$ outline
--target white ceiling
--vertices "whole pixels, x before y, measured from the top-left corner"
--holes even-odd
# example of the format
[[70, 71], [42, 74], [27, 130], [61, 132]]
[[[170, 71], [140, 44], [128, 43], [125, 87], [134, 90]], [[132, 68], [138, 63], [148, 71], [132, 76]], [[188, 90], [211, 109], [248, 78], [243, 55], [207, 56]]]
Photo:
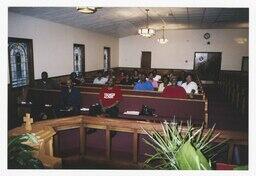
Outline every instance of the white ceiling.
[[[145, 8], [139, 7], [112, 7], [114, 8], [106, 7], [100, 9], [94, 14], [84, 14], [77, 12], [75, 7], [10, 7], [9, 11], [17, 13], [47, 20], [71, 26], [85, 29], [109, 35], [117, 37], [124, 37], [130, 35], [136, 35], [139, 27], [142, 27], [146, 25], [146, 15]], [[167, 29], [202, 29], [209, 28], [207, 29], [216, 28], [248, 28], [248, 19], [249, 13], [247, 8], [166, 8], [149, 8], [149, 26], [157, 30], [162, 28], [163, 24], [165, 23]]]

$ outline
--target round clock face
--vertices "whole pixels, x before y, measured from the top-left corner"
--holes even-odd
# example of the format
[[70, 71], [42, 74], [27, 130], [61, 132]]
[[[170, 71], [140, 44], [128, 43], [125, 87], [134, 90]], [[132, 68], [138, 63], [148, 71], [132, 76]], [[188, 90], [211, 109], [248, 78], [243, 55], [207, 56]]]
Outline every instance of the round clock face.
[[210, 38], [210, 34], [209, 33], [205, 33], [204, 36], [205, 39], [209, 39]]

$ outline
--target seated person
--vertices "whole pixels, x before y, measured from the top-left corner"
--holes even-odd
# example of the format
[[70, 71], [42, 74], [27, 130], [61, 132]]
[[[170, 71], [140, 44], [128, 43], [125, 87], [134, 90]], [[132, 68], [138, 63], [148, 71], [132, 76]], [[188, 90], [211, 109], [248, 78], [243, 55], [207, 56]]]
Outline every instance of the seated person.
[[177, 80], [176, 76], [173, 76], [171, 81], [171, 85], [166, 86], [163, 91], [161, 95], [164, 97], [171, 98], [177, 98], [186, 99], [187, 97], [187, 95], [185, 89], [177, 85]]
[[154, 89], [154, 88], [151, 82], [150, 82], [146, 80], [146, 76], [143, 72], [140, 77], [140, 80], [135, 84], [134, 89], [135, 90], [140, 90], [140, 91], [144, 90], [153, 91]]
[[139, 81], [140, 77], [139, 73], [137, 69], [135, 69], [133, 75], [132, 74], [131, 78], [133, 82], [133, 83], [137, 83]]
[[69, 113], [67, 114], [73, 114], [71, 115], [79, 114], [80, 110], [81, 96], [80, 91], [73, 85], [71, 80], [69, 79], [67, 82], [67, 87], [63, 87], [61, 91], [61, 100], [60, 105], [61, 105], [60, 109]]
[[191, 99], [192, 98], [194, 93], [198, 93], [198, 88], [197, 84], [193, 81], [193, 77], [192, 74], [187, 74], [186, 78], [186, 82], [181, 85], [184, 89], [185, 89], [186, 93], [190, 94]]
[[185, 81], [186, 83], [186, 77], [187, 73], [185, 71], [181, 71], [183, 72], [180, 72], [177, 78], [177, 85], [181, 86]]
[[174, 75], [174, 71], [172, 70], [170, 70], [167, 75], [167, 78], [168, 76], [169, 80], [172, 80], [172, 78]]
[[102, 112], [108, 116], [113, 117], [118, 117], [119, 111], [118, 107], [117, 106], [119, 102], [120, 102], [122, 98], [122, 95], [121, 88], [117, 86], [115, 86], [114, 78], [110, 77], [107, 83], [107, 87], [103, 87], [100, 92], [99, 95], [99, 100], [102, 110]]
[[170, 81], [167, 75], [166, 75], [162, 77], [162, 83], [160, 83], [158, 88], [158, 92], [163, 92], [164, 88], [169, 85], [171, 85]]
[[114, 79], [116, 79], [114, 70], [111, 68], [110, 68], [107, 73], [108, 77], [107, 75], [108, 78], [111, 77]]
[[122, 82], [122, 81], [125, 77], [125, 75], [123, 71], [117, 76], [116, 81], [117, 85], [118, 84]]
[[162, 76], [157, 74], [157, 70], [155, 68], [152, 73], [153, 73], [153, 77], [154, 81], [158, 82], [161, 78], [161, 77]]
[[98, 76], [94, 79], [93, 84], [103, 84], [101, 85], [107, 84], [105, 83], [109, 80], [105, 77], [103, 77], [103, 74], [100, 70], [98, 73]]
[[158, 82], [154, 80], [154, 76], [153, 72], [150, 72], [148, 77], [147, 80], [147, 81], [151, 82], [151, 83], [154, 88], [158, 88]]
[[133, 82], [130, 77], [129, 74], [126, 74], [124, 78], [125, 79], [121, 79], [123, 80], [119, 83], [122, 85], [132, 85], [133, 83]]
[[77, 85], [81, 84], [81, 81], [79, 80], [77, 75], [76, 72], [72, 72], [70, 75], [70, 80], [71, 80], [73, 85]]
[[41, 73], [41, 80], [40, 80], [37, 82], [35, 87], [41, 89], [58, 89], [59, 87], [56, 82], [49, 78], [48, 77], [48, 73], [44, 71], [44, 72]]

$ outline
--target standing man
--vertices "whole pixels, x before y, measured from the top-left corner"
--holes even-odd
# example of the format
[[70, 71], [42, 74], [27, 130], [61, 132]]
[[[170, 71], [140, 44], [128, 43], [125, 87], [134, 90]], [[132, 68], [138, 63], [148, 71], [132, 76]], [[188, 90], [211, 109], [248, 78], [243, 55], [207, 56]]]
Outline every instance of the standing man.
[[117, 108], [118, 103], [122, 100], [122, 95], [121, 88], [117, 86], [115, 86], [115, 82], [113, 78], [111, 77], [110, 77], [107, 83], [107, 87], [103, 87], [100, 92], [99, 97], [99, 101], [102, 108], [103, 113], [107, 115], [107, 116], [114, 117], [118, 117], [119, 111], [118, 106]]

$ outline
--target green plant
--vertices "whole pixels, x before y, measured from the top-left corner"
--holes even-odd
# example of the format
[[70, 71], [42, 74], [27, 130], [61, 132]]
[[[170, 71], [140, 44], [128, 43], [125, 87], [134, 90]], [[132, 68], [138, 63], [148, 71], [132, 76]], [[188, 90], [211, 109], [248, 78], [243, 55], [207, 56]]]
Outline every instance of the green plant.
[[151, 155], [147, 154], [149, 157], [145, 162], [146, 167], [154, 169], [164, 169], [187, 170], [208, 170], [212, 169], [211, 160], [221, 151], [219, 148], [226, 140], [216, 145], [210, 144], [221, 134], [219, 133], [213, 136], [215, 125], [204, 134], [204, 128], [203, 124], [199, 129], [194, 128], [191, 124], [191, 122], [187, 122], [187, 129], [183, 131], [183, 127], [182, 122], [180, 125], [176, 123], [166, 123], [162, 124], [162, 131], [161, 133], [153, 129], [153, 131], [146, 131], [144, 130], [149, 137], [151, 141], [144, 139], [145, 143], [151, 146], [155, 150], [155, 154]]
[[38, 144], [37, 138], [32, 134], [27, 133], [22, 135], [9, 137], [8, 140], [8, 168], [13, 169], [32, 169], [43, 168], [43, 166], [42, 162], [33, 156], [33, 152], [38, 150], [26, 144], [26, 142], [29, 142], [33, 144]]

